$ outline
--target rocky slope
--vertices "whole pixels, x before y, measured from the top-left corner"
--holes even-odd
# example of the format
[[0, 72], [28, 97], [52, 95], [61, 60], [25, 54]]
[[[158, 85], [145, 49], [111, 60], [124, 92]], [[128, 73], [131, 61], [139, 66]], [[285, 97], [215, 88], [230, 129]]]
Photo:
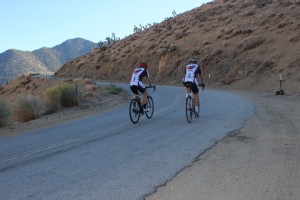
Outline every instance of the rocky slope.
[[91, 52], [75, 59], [65, 64], [57, 71], [56, 75], [62, 77], [88, 77], [97, 79], [108, 80], [128, 81], [133, 68], [141, 61], [148, 62], [150, 71], [156, 83], [169, 83], [180, 84], [183, 73], [183, 68], [190, 56], [197, 57], [205, 71], [206, 83], [212, 86], [228, 86], [233, 88], [274, 90], [279, 88], [279, 74], [285, 79], [284, 88], [289, 93], [300, 92], [300, 20], [300, 0], [216, 0], [182, 14], [168, 18], [164, 21], [138, 31], [124, 39], [116, 41], [105, 47], [95, 49]]

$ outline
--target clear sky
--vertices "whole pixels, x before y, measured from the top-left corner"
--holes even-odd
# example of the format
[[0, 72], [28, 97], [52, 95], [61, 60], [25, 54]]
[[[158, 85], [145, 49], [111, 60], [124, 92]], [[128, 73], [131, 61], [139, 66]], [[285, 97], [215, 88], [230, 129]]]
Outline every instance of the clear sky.
[[204, 3], [210, 2], [212, 0], [115, 0], [57, 0], [0, 0], [0, 53], [10, 49], [16, 49], [26, 51], [32, 51], [44, 47], [52, 47], [61, 43], [68, 39], [80, 37], [95, 42], [104, 41], [107, 36], [111, 37], [113, 32], [118, 37], [123, 38], [133, 33], [134, 26], [145, 25], [148, 23], [161, 22], [167, 17], [171, 17], [174, 10], [178, 14], [185, 12], [200, 6]]

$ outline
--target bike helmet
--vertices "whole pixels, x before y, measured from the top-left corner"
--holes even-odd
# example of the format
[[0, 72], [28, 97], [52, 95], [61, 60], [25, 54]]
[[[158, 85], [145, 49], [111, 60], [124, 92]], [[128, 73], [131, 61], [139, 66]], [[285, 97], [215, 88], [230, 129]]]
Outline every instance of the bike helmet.
[[140, 63], [140, 65], [138, 65], [142, 68], [143, 68], [147, 69], [147, 64], [145, 63]]
[[197, 64], [197, 60], [194, 58], [190, 58], [189, 63]]

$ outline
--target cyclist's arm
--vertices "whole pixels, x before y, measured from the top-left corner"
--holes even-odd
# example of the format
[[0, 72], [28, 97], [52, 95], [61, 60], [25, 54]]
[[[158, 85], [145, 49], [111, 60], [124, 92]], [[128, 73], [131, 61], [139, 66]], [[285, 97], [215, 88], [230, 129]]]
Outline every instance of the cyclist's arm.
[[149, 85], [152, 86], [152, 82], [148, 71], [147, 69], [147, 77]]
[[200, 76], [200, 84], [204, 84], [204, 79], [202, 74], [198, 75]]
[[200, 82], [200, 86], [204, 87], [205, 86], [204, 81], [202, 70], [201, 66], [199, 66], [199, 72]]

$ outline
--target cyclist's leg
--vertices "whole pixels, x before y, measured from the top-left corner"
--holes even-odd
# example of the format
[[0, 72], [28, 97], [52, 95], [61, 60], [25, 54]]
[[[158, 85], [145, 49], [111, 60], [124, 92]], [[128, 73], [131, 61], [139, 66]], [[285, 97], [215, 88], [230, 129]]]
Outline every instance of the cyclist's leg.
[[189, 96], [191, 88], [192, 82], [187, 81], [189, 82], [183, 82], [183, 83], [185, 87], [186, 98]]
[[194, 104], [195, 108], [199, 106], [199, 94], [197, 93], [192, 94], [194, 95]]
[[147, 98], [147, 93], [146, 89], [143, 93], [143, 97], [142, 102], [143, 108], [146, 108]]
[[138, 95], [138, 86], [134, 85], [131, 85], [130, 88], [134, 95], [133, 99], [137, 99], [136, 98]]
[[186, 99], [189, 95], [190, 91], [190, 87], [185, 87]]
[[194, 84], [193, 82], [192, 88], [191, 88], [193, 93], [194, 99], [194, 104], [195, 110], [198, 114], [199, 110], [199, 94], [198, 96], [199, 91], [198, 87], [195, 82]]
[[[138, 95], [138, 86], [134, 85], [131, 85], [130, 88], [134, 95], [133, 99], [136, 99]], [[136, 102], [135, 101], [131, 104], [134, 106], [130, 109], [133, 111], [134, 111], [134, 109], [136, 106]]]
[[147, 93], [146, 89], [144, 85], [141, 81], [139, 81], [138, 90], [143, 94], [142, 103], [141, 103], [143, 108], [146, 108], [147, 97]]

